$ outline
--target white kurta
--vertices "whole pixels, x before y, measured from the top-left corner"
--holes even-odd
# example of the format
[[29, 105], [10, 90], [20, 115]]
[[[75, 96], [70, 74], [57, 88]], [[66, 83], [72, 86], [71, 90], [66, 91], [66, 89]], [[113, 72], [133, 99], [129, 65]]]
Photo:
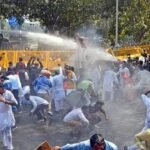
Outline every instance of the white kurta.
[[81, 108], [76, 108], [78, 109], [75, 109], [70, 112], [64, 117], [63, 121], [67, 123], [74, 121], [81, 121], [79, 122], [84, 123], [88, 125], [89, 125], [89, 122], [83, 113]]
[[[15, 125], [15, 119], [13, 114], [11, 105], [6, 104], [2, 102], [0, 102], [0, 131], [2, 131], [9, 127], [11, 127]], [[2, 95], [0, 95], [0, 97], [4, 97], [6, 100], [14, 102], [17, 104], [17, 102], [15, 98], [11, 92], [7, 90], [4, 91], [6, 92]]]
[[142, 129], [145, 130], [148, 128], [147, 121], [149, 118], [150, 120], [150, 97], [147, 96], [143, 94], [142, 93], [141, 97], [144, 104], [146, 108], [147, 112], [145, 122], [145, 127]]
[[60, 74], [53, 77], [53, 92], [54, 96], [53, 94], [54, 97], [53, 97], [55, 101], [61, 100], [64, 99], [65, 95], [64, 84], [63, 86], [64, 76]]
[[112, 92], [114, 84], [114, 83], [118, 83], [118, 80], [115, 72], [111, 70], [107, 70], [106, 72], [105, 70], [103, 81], [103, 90], [105, 91]]
[[53, 89], [52, 87], [53, 91], [52, 89], [53, 93], [53, 97], [55, 105], [55, 111], [59, 111], [63, 109], [63, 107], [65, 95], [64, 84], [63, 86], [64, 76], [61, 74], [54, 76], [53, 79]]

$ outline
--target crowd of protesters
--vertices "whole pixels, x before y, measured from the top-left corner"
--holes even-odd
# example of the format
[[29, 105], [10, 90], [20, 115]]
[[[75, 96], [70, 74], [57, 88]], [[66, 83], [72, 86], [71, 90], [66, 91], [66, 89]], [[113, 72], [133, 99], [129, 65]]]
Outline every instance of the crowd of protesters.
[[[122, 92], [122, 96], [126, 95], [125, 88], [129, 85], [133, 85], [139, 81], [137, 79], [135, 75], [142, 70], [146, 70], [150, 71], [150, 61], [148, 54], [144, 51], [140, 58], [132, 59], [129, 55], [127, 60], [125, 61], [113, 63], [111, 62], [106, 62], [104, 67], [97, 71], [101, 77], [99, 80], [94, 82], [94, 76], [83, 76], [81, 68], [77, 75], [76, 70], [73, 66], [65, 65], [63, 68], [59, 63], [55, 70], [49, 70], [45, 68], [39, 58], [33, 57], [30, 58], [26, 65], [21, 57], [16, 65], [9, 61], [9, 66], [5, 71], [1, 70], [0, 77], [0, 130], [2, 134], [4, 147], [8, 150], [13, 150], [11, 129], [17, 125], [15, 122], [15, 118], [13, 114], [13, 111], [17, 113], [22, 113], [27, 104], [33, 106], [29, 114], [37, 116], [38, 122], [47, 122], [49, 118], [54, 118], [60, 115], [61, 117], [61, 121], [68, 125], [72, 128], [71, 135], [74, 136], [79, 136], [81, 133], [86, 132], [95, 125], [101, 121], [100, 113], [102, 113], [106, 120], [108, 119], [103, 107], [105, 101], [113, 101], [116, 99], [115, 92], [116, 88]], [[74, 149], [79, 149], [78, 147], [83, 146], [85, 150], [86, 148], [90, 149], [90, 146], [95, 147], [95, 150], [100, 149], [96, 147], [100, 146], [102, 150], [107, 149], [112, 149], [116, 150], [117, 146], [114, 144], [104, 140], [103, 136], [101, 134], [97, 134], [89, 140], [79, 144], [73, 145], [68, 145], [61, 148], [56, 146], [55, 149], [70, 149], [70, 147]], [[145, 126], [142, 132], [145, 131], [147, 136], [150, 136], [149, 131], [149, 122], [150, 118], [149, 113], [150, 108], [149, 105], [149, 96], [148, 98], [149, 90], [140, 97], [143, 101], [147, 108], [147, 113], [145, 121]], [[139, 138], [140, 134], [136, 135], [137, 146], [143, 147], [142, 143]], [[94, 75], [99, 76], [99, 75], [94, 73], [94, 68], [88, 68], [93, 70]], [[92, 145], [92, 141], [94, 137], [94, 145]], [[131, 147], [125, 147], [127, 149]], [[100, 86], [97, 85], [99, 82]]]

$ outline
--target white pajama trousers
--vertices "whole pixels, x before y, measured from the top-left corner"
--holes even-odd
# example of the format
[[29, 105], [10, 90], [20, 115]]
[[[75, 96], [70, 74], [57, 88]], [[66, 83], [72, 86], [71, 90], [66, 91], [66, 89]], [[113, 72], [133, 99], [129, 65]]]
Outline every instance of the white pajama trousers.
[[5, 148], [6, 146], [8, 150], [13, 150], [12, 140], [12, 136], [11, 127], [7, 127], [7, 128], [1, 131], [0, 130], [3, 140], [3, 144]]
[[104, 89], [102, 96], [102, 100], [105, 101], [113, 101], [114, 95], [114, 91], [113, 90], [111, 91], [105, 91]]
[[55, 106], [55, 111], [57, 111], [57, 112], [63, 109], [64, 104], [64, 100], [63, 99], [61, 100], [54, 100]]

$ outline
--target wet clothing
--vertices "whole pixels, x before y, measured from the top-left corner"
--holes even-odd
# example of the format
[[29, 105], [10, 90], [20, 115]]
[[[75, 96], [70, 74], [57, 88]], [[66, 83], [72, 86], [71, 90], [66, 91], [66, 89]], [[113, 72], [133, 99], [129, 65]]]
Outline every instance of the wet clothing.
[[64, 98], [65, 96], [65, 92], [63, 83], [64, 79], [64, 76], [60, 74], [61, 75], [57, 75], [53, 77], [53, 86], [54, 98], [53, 96], [54, 100], [58, 101], [56, 100], [60, 100]]
[[148, 128], [147, 121], [149, 117], [150, 119], [150, 98], [144, 94], [143, 95], [142, 93], [141, 98], [147, 110], [146, 118], [145, 121], [145, 125], [143, 129], [144, 130], [146, 130]]
[[40, 97], [36, 96], [30, 96], [30, 98], [29, 98], [31, 103], [33, 106], [33, 107], [31, 111], [32, 112], [34, 112], [37, 108], [38, 106], [43, 104], [44, 105], [48, 105], [49, 103], [44, 99]]
[[33, 82], [34, 89], [36, 93], [39, 97], [41, 97], [49, 102], [49, 110], [47, 111], [51, 111], [51, 104], [50, 89], [52, 88], [52, 84], [50, 80], [50, 79], [45, 76], [40, 76], [36, 78]]
[[112, 92], [112, 91], [114, 87], [114, 83], [117, 83], [118, 85], [118, 80], [115, 72], [111, 70], [107, 70], [106, 72], [105, 70], [103, 81], [103, 90], [106, 91]]
[[60, 74], [53, 77], [53, 97], [55, 105], [55, 111], [61, 111], [59, 110], [63, 109], [63, 102], [65, 97], [65, 93], [63, 81], [64, 81], [64, 76]]
[[69, 95], [67, 95], [65, 99], [70, 108], [79, 108], [83, 106], [88, 105], [90, 102], [90, 100], [88, 96], [86, 98], [86, 94], [89, 94], [86, 92], [85, 94], [84, 91], [80, 90], [74, 90], [76, 91], [72, 91]]
[[29, 98], [31, 103], [33, 106], [32, 110], [31, 111], [33, 114], [37, 115], [38, 120], [42, 119], [46, 119], [45, 109], [46, 110], [48, 110], [49, 104], [46, 100], [40, 97], [36, 96], [30, 96]]
[[[1, 133], [3, 138], [3, 142], [4, 146], [6, 146], [9, 150], [13, 150], [12, 140], [11, 127], [15, 125], [15, 120], [14, 115], [12, 111], [12, 106], [4, 103], [2, 102], [0, 102], [0, 133]], [[17, 102], [14, 96], [13, 95], [10, 91], [5, 90], [4, 94], [2, 95], [0, 95], [0, 96], [5, 98], [6, 100], [11, 101], [15, 103], [17, 106]]]
[[114, 90], [114, 83], [118, 84], [118, 80], [115, 72], [111, 70], [107, 70], [104, 72], [103, 85], [103, 100], [111, 100], [112, 101], [113, 100]]
[[67, 123], [74, 121], [78, 121], [81, 122], [81, 125], [82, 123], [87, 125], [88, 127], [89, 123], [89, 122], [82, 111], [82, 109], [80, 108], [76, 108], [78, 109], [75, 109], [70, 112], [65, 116], [63, 121]]
[[89, 86], [93, 87], [94, 90], [93, 83], [93, 82], [88, 80], [84, 80], [82, 81], [77, 85], [77, 89], [82, 89], [80, 90], [87, 91], [89, 88]]
[[89, 80], [83, 80], [80, 82], [79, 83], [77, 86], [77, 89], [81, 90], [82, 91], [83, 91], [86, 102], [85, 106], [86, 105], [88, 106], [91, 105], [93, 99], [94, 101], [94, 98], [96, 95], [93, 82]]
[[7, 78], [8, 76], [10, 83], [11, 81], [11, 90], [14, 96], [18, 103], [17, 108], [19, 112], [21, 109], [21, 103], [19, 97], [19, 91], [24, 92], [22, 90], [22, 86], [18, 75], [14, 74], [15, 75], [8, 75]]
[[[2, 102], [0, 102], [0, 131], [8, 127], [10, 127], [14, 125], [15, 123], [14, 115], [13, 114], [11, 105], [6, 104]], [[2, 97], [3, 97], [9, 101], [11, 101], [15, 103], [16, 105], [17, 103], [17, 102], [15, 98], [11, 92], [7, 90], [4, 91], [6, 92], [2, 95], [0, 95]]]
[[45, 76], [40, 76], [36, 78], [33, 82], [34, 90], [38, 93], [45, 93], [49, 92], [50, 88], [52, 88], [52, 85], [50, 79], [49, 79]]
[[[64, 146], [61, 147], [61, 150], [92, 150], [91, 146], [90, 145], [90, 140], [85, 140], [87, 141], [83, 141], [79, 143], [72, 144], [68, 144]], [[105, 150], [118, 150], [117, 146], [113, 143], [105, 140], [106, 147]]]

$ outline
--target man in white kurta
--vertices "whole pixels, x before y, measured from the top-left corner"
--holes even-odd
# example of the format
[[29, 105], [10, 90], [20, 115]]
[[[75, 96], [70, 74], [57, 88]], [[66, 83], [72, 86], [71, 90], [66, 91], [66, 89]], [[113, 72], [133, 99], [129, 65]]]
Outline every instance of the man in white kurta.
[[59, 73], [59, 71], [55, 71], [55, 75], [56, 74], [53, 78], [52, 86], [53, 90], [53, 96], [55, 107], [55, 111], [57, 112], [61, 112], [59, 111], [63, 110], [63, 107], [65, 95], [64, 83], [63, 85], [64, 81], [65, 78], [62, 73]]
[[20, 79], [18, 75], [13, 72], [9, 72], [11, 73], [7, 76], [9, 80], [10, 81], [12, 86], [11, 89], [12, 92], [14, 96], [18, 103], [17, 108], [18, 112], [21, 112], [21, 99], [19, 97], [20, 93], [22, 96], [23, 91]]
[[147, 119], [148, 120], [150, 120], [150, 97], [148, 96], [150, 92], [150, 91], [145, 92], [147, 93], [141, 95], [141, 98], [146, 108], [147, 112], [145, 121], [145, 125], [143, 129], [143, 131], [147, 129], [148, 129]]
[[86, 109], [86, 106], [85, 108], [83, 107], [81, 108], [74, 109], [67, 114], [66, 115], [63, 120], [65, 124], [66, 123], [68, 126], [69, 124], [72, 128], [71, 134], [72, 133], [73, 135], [77, 134], [75, 135], [80, 135], [82, 131], [88, 129], [89, 125], [89, 122], [84, 113], [85, 113]]
[[111, 69], [107, 69], [104, 73], [103, 84], [103, 100], [111, 100], [112, 102], [113, 98], [113, 96], [114, 90], [113, 92], [114, 84], [114, 83], [118, 84], [118, 80], [115, 72]]
[[12, 139], [11, 127], [15, 125], [15, 119], [12, 111], [12, 107], [10, 106], [15, 105], [17, 105], [17, 102], [13, 95], [10, 91], [4, 89], [3, 85], [0, 85], [0, 132], [2, 135], [4, 147], [7, 149], [5, 150], [13, 150]]

